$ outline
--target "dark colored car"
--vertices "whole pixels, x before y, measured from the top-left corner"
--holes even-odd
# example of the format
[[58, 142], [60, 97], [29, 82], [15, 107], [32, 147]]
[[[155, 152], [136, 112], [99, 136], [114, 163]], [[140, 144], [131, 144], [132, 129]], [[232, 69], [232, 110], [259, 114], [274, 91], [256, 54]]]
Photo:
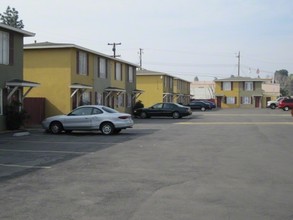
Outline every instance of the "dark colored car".
[[212, 109], [212, 106], [210, 104], [203, 101], [194, 101], [190, 102], [187, 106], [189, 107], [193, 110], [197, 110], [206, 111], [208, 109]]
[[210, 104], [211, 108], [216, 108], [216, 104], [214, 102], [210, 101], [203, 100], [205, 101], [202, 102], [205, 102], [209, 104]]
[[134, 116], [142, 118], [149, 118], [155, 116], [159, 116], [172, 117], [175, 119], [180, 118], [186, 116], [188, 116], [192, 114], [192, 112], [190, 108], [176, 103], [171, 103], [168, 102], [164, 103], [158, 103], [148, 108], [143, 108], [135, 109], [133, 115], [134, 113]]
[[280, 108], [284, 110], [284, 111], [288, 111], [289, 109], [293, 109], [293, 99], [291, 98], [287, 98], [289, 99], [281, 99], [283, 100], [279, 101], [278, 106], [278, 108]]

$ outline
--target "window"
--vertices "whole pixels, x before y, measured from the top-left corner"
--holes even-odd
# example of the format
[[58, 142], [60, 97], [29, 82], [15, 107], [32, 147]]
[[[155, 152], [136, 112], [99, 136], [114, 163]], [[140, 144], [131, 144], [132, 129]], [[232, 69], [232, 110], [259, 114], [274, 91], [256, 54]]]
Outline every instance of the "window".
[[128, 82], [132, 83], [133, 81], [133, 80], [134, 76], [133, 78], [134, 74], [133, 67], [129, 66], [128, 69]]
[[8, 65], [9, 63], [9, 33], [7, 32], [0, 31], [0, 64]]
[[124, 103], [125, 97], [124, 93], [120, 93], [122, 94], [119, 94], [118, 99], [118, 107], [124, 107], [125, 106]]
[[128, 108], [131, 107], [132, 102], [132, 98], [131, 94], [127, 94], [127, 106]]
[[251, 97], [242, 97], [242, 104], [251, 104]]
[[122, 81], [122, 72], [121, 63], [116, 63], [115, 66], [115, 80], [120, 81]]
[[100, 109], [96, 108], [93, 108], [92, 114], [102, 114], [103, 113]]
[[244, 82], [244, 90], [247, 91], [253, 91], [253, 82]]
[[83, 92], [81, 98], [81, 100], [80, 105], [84, 105], [91, 104], [90, 99], [90, 92]]
[[105, 79], [107, 78], [107, 60], [104, 58], [99, 58], [99, 68], [98, 77]]
[[3, 95], [1, 88], [0, 91], [0, 115], [3, 115], [3, 102], [2, 101], [3, 97], [2, 93]]
[[82, 51], [78, 51], [77, 56], [77, 73], [81, 75], [88, 75], [88, 57], [87, 53]]
[[171, 90], [173, 87], [173, 78], [170, 77], [169, 81], [170, 85]]
[[83, 107], [85, 108], [80, 108], [71, 112], [70, 115], [80, 116], [83, 115], [91, 115], [92, 113], [92, 108], [88, 107]]
[[236, 104], [235, 99], [235, 97], [227, 97], [226, 100], [226, 104]]
[[232, 82], [223, 82], [223, 90], [227, 91], [231, 91], [232, 89]]

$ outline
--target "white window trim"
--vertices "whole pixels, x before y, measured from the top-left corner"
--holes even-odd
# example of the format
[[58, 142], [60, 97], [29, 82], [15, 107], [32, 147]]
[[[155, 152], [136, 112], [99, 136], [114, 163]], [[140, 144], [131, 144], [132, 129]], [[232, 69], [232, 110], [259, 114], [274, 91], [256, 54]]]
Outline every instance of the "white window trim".
[[223, 82], [223, 90], [226, 91], [231, 91], [232, 89], [232, 83], [230, 82]]
[[253, 82], [245, 82], [245, 91], [253, 91]]
[[244, 96], [246, 97], [242, 97], [242, 104], [251, 104], [251, 97], [250, 97]]
[[9, 65], [9, 39], [10, 37], [8, 32], [0, 31], [0, 64], [7, 65]]
[[107, 77], [107, 60], [105, 58], [101, 58], [100, 56], [99, 61], [99, 71], [98, 69], [99, 73], [99, 78], [106, 79]]
[[226, 98], [226, 104], [235, 104], [235, 97], [231, 96], [230, 96]]
[[115, 80], [120, 81], [122, 81], [122, 67], [121, 63], [116, 63], [115, 66], [116, 64], [115, 69]]
[[133, 67], [129, 66], [128, 71], [128, 82], [132, 83], [134, 80], [134, 72]]

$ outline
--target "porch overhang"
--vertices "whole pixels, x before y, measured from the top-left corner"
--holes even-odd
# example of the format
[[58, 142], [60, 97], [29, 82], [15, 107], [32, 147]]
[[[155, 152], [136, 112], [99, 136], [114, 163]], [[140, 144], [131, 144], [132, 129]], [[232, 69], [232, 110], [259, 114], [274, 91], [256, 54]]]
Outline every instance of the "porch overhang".
[[133, 90], [132, 92], [133, 96], [133, 100], [137, 99], [143, 92], [144, 94], [144, 91], [142, 90]]
[[103, 90], [108, 93], [106, 96], [106, 100], [111, 94], [115, 93], [119, 96], [120, 94], [125, 93], [126, 93], [126, 90], [121, 88], [115, 87], [108, 87]]
[[84, 91], [88, 89], [91, 90], [89, 89], [93, 89], [93, 87], [88, 85], [82, 84], [74, 83], [68, 87], [70, 87], [70, 89], [74, 89], [75, 90], [71, 93], [71, 97], [72, 97], [80, 90]]
[[27, 93], [23, 94], [22, 100], [24, 99], [31, 90], [33, 88], [40, 86], [40, 84], [35, 82], [28, 81], [17, 79], [13, 79], [15, 80], [7, 81], [5, 84], [5, 85], [9, 92], [7, 98], [8, 101], [16, 91], [20, 88], [28, 87], [29, 89], [25, 92]]
[[170, 96], [174, 94], [172, 93], [163, 93], [163, 98], [167, 97], [165, 96]]

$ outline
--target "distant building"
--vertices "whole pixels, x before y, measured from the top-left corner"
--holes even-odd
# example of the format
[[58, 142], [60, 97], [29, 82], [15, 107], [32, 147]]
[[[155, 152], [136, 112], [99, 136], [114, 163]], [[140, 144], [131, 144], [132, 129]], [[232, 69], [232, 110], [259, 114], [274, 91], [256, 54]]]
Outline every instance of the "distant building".
[[214, 99], [215, 87], [215, 82], [211, 81], [195, 81], [190, 84], [190, 92], [192, 96], [193, 99]]

